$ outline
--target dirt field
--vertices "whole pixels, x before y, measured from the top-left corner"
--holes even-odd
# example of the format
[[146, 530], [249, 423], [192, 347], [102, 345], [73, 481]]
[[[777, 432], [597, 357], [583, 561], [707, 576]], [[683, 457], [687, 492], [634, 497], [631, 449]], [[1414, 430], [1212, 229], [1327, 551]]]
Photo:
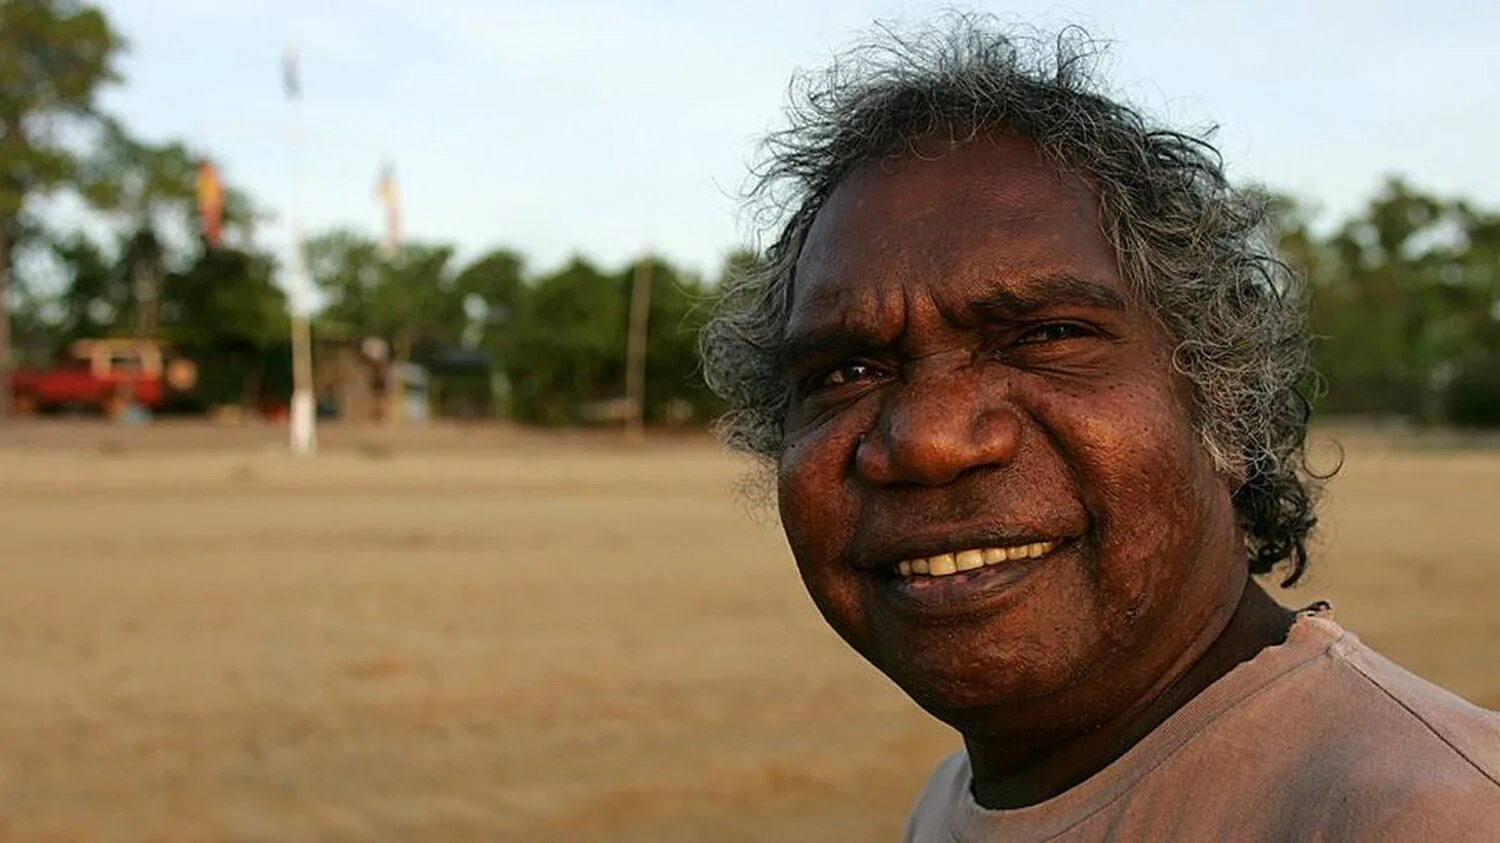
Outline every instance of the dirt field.
[[[768, 515], [757, 521], [730, 490], [744, 468], [700, 437], [659, 441], [634, 451], [597, 437], [494, 430], [325, 431], [325, 455], [303, 463], [282, 455], [278, 430], [169, 425], [128, 432], [85, 422], [0, 428], [0, 839], [9, 841], [342, 840], [816, 841], [892, 839], [924, 773], [957, 742], [841, 646], [802, 593], [783, 542]], [[1281, 597], [1289, 604], [1332, 598], [1342, 621], [1397, 661], [1488, 707], [1500, 707], [1500, 541], [1500, 452], [1396, 448], [1355, 436], [1327, 507], [1328, 530], [1311, 583]]]

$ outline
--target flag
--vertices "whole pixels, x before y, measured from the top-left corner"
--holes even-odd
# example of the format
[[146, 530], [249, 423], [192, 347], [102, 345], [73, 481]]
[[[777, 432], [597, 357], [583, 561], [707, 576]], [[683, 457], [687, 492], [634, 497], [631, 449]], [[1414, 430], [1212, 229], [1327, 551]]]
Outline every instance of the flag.
[[211, 162], [205, 159], [198, 164], [196, 187], [196, 195], [202, 235], [206, 244], [210, 247], [217, 247], [220, 243], [224, 193], [215, 168]]
[[382, 169], [376, 187], [376, 197], [385, 210], [386, 222], [386, 230], [383, 248], [387, 259], [394, 258], [398, 251], [400, 238], [400, 208], [393, 166], [388, 163]]
[[297, 51], [295, 46], [288, 48], [284, 54], [283, 67], [283, 73], [284, 89], [287, 97], [294, 100], [300, 98], [300, 82]]

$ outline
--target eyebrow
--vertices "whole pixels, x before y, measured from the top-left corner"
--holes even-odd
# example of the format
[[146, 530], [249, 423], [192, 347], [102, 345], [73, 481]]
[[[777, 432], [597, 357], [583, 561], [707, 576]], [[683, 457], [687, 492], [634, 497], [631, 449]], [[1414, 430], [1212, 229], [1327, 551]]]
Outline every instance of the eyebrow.
[[[1120, 293], [1105, 285], [1068, 274], [1056, 274], [1029, 278], [1024, 283], [1025, 289], [1004, 288], [993, 291], [966, 306], [979, 317], [994, 319], [1023, 316], [1049, 307], [1066, 306], [1090, 307], [1116, 311], [1125, 311], [1129, 304]], [[775, 372], [786, 373], [799, 364], [809, 361], [876, 353], [889, 349], [889, 343], [865, 330], [842, 326], [829, 329], [815, 327], [786, 335], [776, 347], [774, 355]]]
[[814, 329], [787, 335], [778, 345], [774, 354], [776, 372], [786, 373], [799, 363], [865, 353], [875, 353], [888, 346], [869, 333], [857, 329], [839, 328], [831, 330]]
[[1049, 307], [1064, 305], [1089, 307], [1120, 311], [1127, 310], [1127, 302], [1121, 294], [1105, 285], [1066, 274], [1057, 274], [1030, 279], [1023, 290], [1007, 287], [996, 290], [969, 304], [969, 309], [978, 315], [990, 317], [1024, 315]]

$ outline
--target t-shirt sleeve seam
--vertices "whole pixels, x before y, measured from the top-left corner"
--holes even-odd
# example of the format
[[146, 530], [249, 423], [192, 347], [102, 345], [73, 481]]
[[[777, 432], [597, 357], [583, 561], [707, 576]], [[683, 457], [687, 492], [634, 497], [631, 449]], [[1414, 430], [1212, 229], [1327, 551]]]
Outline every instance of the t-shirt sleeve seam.
[[1425, 717], [1398, 695], [1388, 688], [1368, 671], [1356, 660], [1347, 654], [1340, 648], [1334, 648], [1333, 653], [1338, 662], [1346, 666], [1421, 725], [1424, 730], [1435, 738], [1493, 785], [1500, 789], [1500, 780], [1428, 721]]

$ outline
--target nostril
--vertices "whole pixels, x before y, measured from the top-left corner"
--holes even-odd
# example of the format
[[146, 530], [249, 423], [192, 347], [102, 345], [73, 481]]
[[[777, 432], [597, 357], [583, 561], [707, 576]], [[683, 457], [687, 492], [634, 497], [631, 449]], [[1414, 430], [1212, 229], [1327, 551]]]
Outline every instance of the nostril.
[[945, 415], [929, 414], [919, 418], [909, 413], [879, 430], [859, 434], [855, 448], [856, 468], [865, 479], [883, 485], [906, 484], [928, 486], [945, 485], [975, 470], [1008, 463], [1014, 458], [1019, 447], [1021, 419], [1009, 408], [986, 408], [976, 413], [955, 413], [951, 407]]

